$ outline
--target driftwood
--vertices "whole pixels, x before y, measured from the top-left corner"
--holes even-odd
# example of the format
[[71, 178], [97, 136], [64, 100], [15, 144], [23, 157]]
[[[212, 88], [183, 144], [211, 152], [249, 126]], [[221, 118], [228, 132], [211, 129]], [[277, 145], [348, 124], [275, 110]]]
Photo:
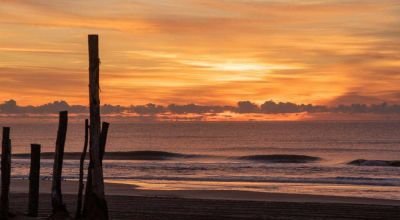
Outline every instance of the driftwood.
[[89, 166], [89, 171], [87, 187], [91, 188], [85, 192], [87, 192], [84, 211], [84, 217], [88, 219], [108, 219], [108, 207], [105, 198], [103, 173], [102, 164], [100, 156], [101, 151], [100, 146], [100, 109], [99, 86], [99, 65], [100, 63], [98, 45], [98, 35], [88, 35], [89, 53], [89, 88], [90, 110], [90, 139], [89, 143], [90, 149], [90, 161], [92, 166]]
[[80, 164], [79, 181], [79, 186], [77, 204], [75, 219], [80, 219], [82, 215], [82, 201], [84, 185], [83, 181], [84, 171], [84, 164], [86, 156], [88, 145], [88, 138], [89, 126], [89, 122], [87, 118], [85, 121], [85, 136], [84, 145], [80, 160]]
[[69, 214], [63, 201], [61, 187], [62, 170], [63, 162], [64, 149], [66, 137], [68, 121], [68, 111], [62, 111], [59, 115], [59, 124], [56, 143], [56, 150], [54, 159], [53, 172], [53, 178], [51, 195], [52, 203], [52, 216], [49, 218], [57, 219], [61, 219], [68, 218]]
[[37, 144], [32, 144], [31, 147], [31, 162], [30, 166], [29, 183], [29, 189], [28, 210], [28, 216], [34, 217], [38, 216], [39, 196], [40, 171], [40, 163], [41, 145]]
[[10, 128], [8, 127], [3, 127], [2, 145], [1, 166], [1, 191], [0, 206], [1, 208], [0, 213], [1, 217], [0, 219], [4, 219], [4, 220], [8, 219], [10, 215], [9, 212], [9, 192], [10, 188], [11, 166], [11, 147], [10, 132]]

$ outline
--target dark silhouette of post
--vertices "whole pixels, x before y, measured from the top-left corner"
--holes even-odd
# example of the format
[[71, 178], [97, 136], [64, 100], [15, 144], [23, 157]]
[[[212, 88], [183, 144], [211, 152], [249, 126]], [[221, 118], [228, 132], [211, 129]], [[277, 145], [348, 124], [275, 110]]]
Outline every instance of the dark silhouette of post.
[[105, 198], [103, 172], [100, 155], [101, 151], [100, 146], [100, 109], [99, 86], [99, 68], [100, 62], [98, 44], [98, 35], [88, 35], [89, 53], [89, 89], [90, 111], [90, 139], [89, 143], [90, 149], [90, 160], [93, 167], [88, 169], [91, 174], [91, 178], [90, 191], [88, 197], [85, 217], [89, 219], [108, 219], [108, 210]]
[[60, 219], [65, 218], [69, 216], [69, 214], [63, 202], [61, 187], [63, 160], [66, 137], [68, 122], [68, 111], [63, 111], [59, 113], [59, 125], [57, 134], [56, 147], [53, 169], [53, 178], [51, 195], [52, 205], [52, 217], [55, 219]]
[[102, 125], [100, 139], [100, 162], [102, 163], [104, 157], [106, 144], [107, 140], [109, 125], [111, 125], [107, 122], [103, 122]]
[[37, 144], [32, 144], [31, 147], [31, 162], [30, 166], [29, 185], [29, 189], [28, 210], [28, 216], [35, 217], [39, 216], [38, 215], [39, 197], [39, 191], [40, 169], [40, 163], [41, 145]]
[[3, 127], [2, 145], [1, 166], [1, 196], [0, 200], [1, 206], [0, 204], [1, 209], [0, 211], [1, 217], [0, 219], [4, 219], [4, 220], [8, 219], [9, 215], [9, 192], [10, 188], [11, 166], [11, 147], [10, 132], [10, 128], [8, 127]]
[[[105, 122], [102, 123], [102, 128], [100, 136], [100, 160], [102, 164], [102, 162], [104, 157], [105, 149], [108, 133], [109, 123]], [[89, 198], [89, 196], [91, 192], [91, 186], [90, 188], [92, 181], [92, 174], [90, 171], [93, 167], [93, 165], [91, 161], [90, 161], [88, 169], [89, 169], [86, 185], [85, 196], [85, 201], [83, 209], [83, 213], [87, 213], [87, 202]]]
[[81, 218], [82, 214], [82, 201], [84, 185], [83, 181], [84, 171], [84, 164], [86, 156], [88, 146], [88, 142], [89, 124], [89, 120], [87, 119], [85, 119], [85, 136], [84, 145], [80, 160], [80, 164], [79, 181], [79, 186], [78, 195], [76, 212], [75, 219], [77, 219]]

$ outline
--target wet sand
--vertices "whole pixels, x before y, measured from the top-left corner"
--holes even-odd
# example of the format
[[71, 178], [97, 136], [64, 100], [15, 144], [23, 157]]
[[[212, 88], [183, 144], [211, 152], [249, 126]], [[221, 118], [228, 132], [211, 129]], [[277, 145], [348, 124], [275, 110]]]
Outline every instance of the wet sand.
[[[263, 193], [240, 191], [189, 191], [137, 190], [135, 186], [118, 184], [106, 184], [106, 190], [111, 219], [188, 219], [192, 220], [209, 219], [400, 219], [400, 201], [390, 200], [371, 199], [327, 196], [269, 193]], [[21, 180], [13, 180], [10, 198], [11, 210], [22, 216], [27, 206], [27, 181]], [[40, 208], [40, 218], [46, 218], [51, 212], [50, 193], [50, 181], [41, 181]], [[69, 211], [74, 215], [77, 186], [76, 182], [63, 182], [64, 199]]]

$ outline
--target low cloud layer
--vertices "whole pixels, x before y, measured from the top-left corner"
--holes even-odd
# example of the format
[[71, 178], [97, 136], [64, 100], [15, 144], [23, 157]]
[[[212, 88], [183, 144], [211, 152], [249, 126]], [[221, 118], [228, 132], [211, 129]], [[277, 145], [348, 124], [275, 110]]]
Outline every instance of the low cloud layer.
[[[251, 113], [264, 114], [278, 114], [301, 113], [345, 113], [358, 114], [362, 113], [383, 114], [396, 114], [400, 113], [400, 104], [392, 104], [384, 103], [367, 105], [365, 104], [356, 104], [329, 106], [306, 104], [297, 104], [289, 102], [281, 102], [267, 101], [260, 105], [258, 105], [250, 101], [239, 101], [236, 106], [205, 105], [189, 104], [185, 105], [171, 104], [166, 106], [153, 104], [124, 106], [118, 105], [111, 105], [107, 104], [103, 105], [101, 110], [103, 114], [125, 114], [148, 115], [155, 115], [167, 113], [176, 115], [195, 114], [215, 114], [229, 112], [240, 114], [247, 114]], [[19, 106], [15, 100], [8, 100], [0, 105], [0, 114], [54, 114], [60, 111], [67, 110], [71, 113], [80, 114], [85, 114], [89, 111], [87, 106], [79, 105], [70, 105], [64, 101], [57, 101], [37, 106]]]

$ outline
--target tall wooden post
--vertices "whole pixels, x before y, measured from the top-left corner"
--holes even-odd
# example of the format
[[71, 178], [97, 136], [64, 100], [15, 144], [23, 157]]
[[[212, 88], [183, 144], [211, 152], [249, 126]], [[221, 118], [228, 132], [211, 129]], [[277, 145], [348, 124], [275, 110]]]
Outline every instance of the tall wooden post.
[[108, 219], [108, 210], [105, 198], [103, 172], [100, 154], [101, 150], [100, 149], [100, 109], [99, 86], [99, 68], [100, 62], [98, 44], [98, 35], [88, 35], [89, 53], [89, 89], [90, 111], [90, 139], [89, 143], [90, 149], [90, 159], [93, 166], [89, 171], [91, 174], [91, 191], [88, 200], [86, 217], [89, 219]]
[[30, 170], [29, 181], [30, 179], [29, 186], [28, 215], [32, 217], [36, 217], [38, 216], [39, 196], [39, 191], [40, 169], [40, 163], [41, 145], [37, 144], [32, 144], [31, 147], [31, 159]]
[[64, 151], [68, 122], [68, 111], [63, 111], [59, 113], [59, 124], [56, 143], [56, 149], [53, 168], [53, 177], [51, 197], [52, 199], [52, 206], [53, 210], [52, 217], [56, 219], [60, 219], [65, 218], [69, 216], [69, 214], [63, 202], [61, 187], [62, 171]]
[[9, 215], [9, 192], [10, 188], [11, 166], [11, 147], [10, 132], [10, 128], [8, 127], [3, 127], [2, 145], [1, 166], [1, 196], [0, 200], [1, 206], [0, 204], [1, 210], [0, 209], [1, 214], [0, 219], [4, 219], [4, 220], [8, 219]]
[[88, 146], [88, 142], [89, 124], [89, 120], [87, 119], [85, 119], [85, 134], [84, 145], [80, 160], [80, 165], [79, 180], [79, 184], [78, 195], [76, 212], [75, 219], [80, 219], [82, 215], [82, 201], [84, 185], [83, 181], [84, 171], [84, 164], [86, 156]]

